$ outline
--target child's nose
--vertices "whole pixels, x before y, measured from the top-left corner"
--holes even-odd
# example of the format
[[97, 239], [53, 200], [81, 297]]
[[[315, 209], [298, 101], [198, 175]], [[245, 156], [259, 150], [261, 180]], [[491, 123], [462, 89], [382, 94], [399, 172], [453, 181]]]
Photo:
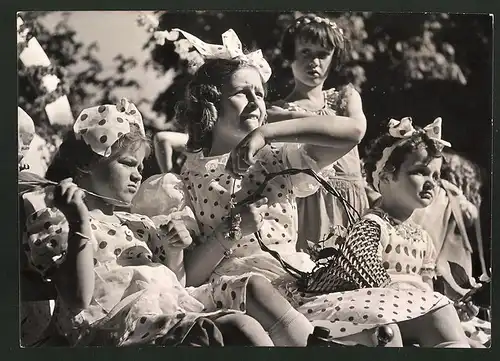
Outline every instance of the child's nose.
[[140, 172], [139, 171], [136, 171], [132, 172], [131, 176], [131, 180], [135, 182], [138, 182], [142, 180], [142, 176]]
[[424, 184], [424, 190], [433, 190], [435, 186], [435, 182], [433, 180], [431, 181], [432, 180], [427, 180]]

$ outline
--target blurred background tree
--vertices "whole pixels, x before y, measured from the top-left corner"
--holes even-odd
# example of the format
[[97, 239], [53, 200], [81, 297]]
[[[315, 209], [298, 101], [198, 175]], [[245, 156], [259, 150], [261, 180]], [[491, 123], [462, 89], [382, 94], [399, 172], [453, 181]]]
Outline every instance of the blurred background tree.
[[[70, 13], [64, 13], [62, 19], [52, 27], [48, 27], [42, 20], [51, 12], [32, 11], [19, 13], [21, 17], [33, 36], [37, 39], [52, 63], [52, 67], [60, 79], [65, 93], [68, 97], [74, 118], [78, 116], [79, 112], [89, 106], [102, 103], [116, 102], [117, 98], [113, 93], [116, 88], [138, 88], [139, 84], [134, 80], [127, 77], [128, 70], [138, 64], [134, 58], [126, 58], [119, 54], [114, 59], [115, 65], [107, 75], [103, 74], [103, 67], [97, 55], [99, 48], [96, 42], [86, 45], [77, 40], [76, 32], [70, 25]], [[68, 127], [51, 125], [44, 110], [48, 100], [46, 95], [32, 83], [34, 69], [24, 67], [22, 63], [18, 61], [18, 105], [26, 111], [34, 120], [37, 134], [47, 142], [51, 153], [55, 150], [57, 145], [68, 130]]]
[[[336, 21], [350, 39], [352, 46], [347, 62], [339, 72], [332, 72], [324, 86], [328, 88], [351, 82], [361, 93], [368, 122], [368, 130], [360, 149], [364, 152], [364, 145], [382, 132], [381, 126], [387, 119], [411, 116], [417, 125], [424, 126], [440, 115], [444, 121], [444, 138], [452, 143], [455, 150], [479, 165], [484, 170], [482, 214], [490, 214], [490, 172], [492, 101], [492, 21], [488, 15], [440, 14], [399, 14], [377, 13], [324, 13], [316, 13]], [[221, 43], [221, 34], [229, 28], [233, 28], [248, 51], [260, 47], [273, 70], [273, 75], [269, 83], [268, 101], [272, 101], [286, 96], [293, 86], [290, 64], [281, 57], [280, 39], [285, 27], [301, 13], [251, 12], [157, 12], [160, 30], [181, 28], [209, 43]], [[173, 43], [166, 42], [165, 46], [156, 46], [152, 38], [143, 48], [151, 50], [151, 60], [144, 64], [161, 72], [174, 72], [173, 82], [155, 99], [153, 109], [164, 116], [166, 128], [177, 129], [174, 117], [174, 106], [183, 96], [183, 90], [190, 77], [186, 61], [180, 58]], [[489, 218], [483, 217], [484, 240], [490, 240]], [[159, 169], [150, 169], [151, 174]]]

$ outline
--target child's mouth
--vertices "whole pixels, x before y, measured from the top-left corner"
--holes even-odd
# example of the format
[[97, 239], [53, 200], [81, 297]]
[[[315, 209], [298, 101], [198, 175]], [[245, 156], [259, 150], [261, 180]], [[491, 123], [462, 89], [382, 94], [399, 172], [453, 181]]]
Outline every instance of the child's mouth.
[[432, 199], [433, 197], [433, 196], [432, 192], [428, 191], [423, 191], [419, 193], [420, 197], [420, 198], [425, 199]]
[[310, 76], [315, 77], [319, 77], [320, 75], [320, 73], [318, 71], [314, 70], [311, 70], [307, 71], [307, 74]]

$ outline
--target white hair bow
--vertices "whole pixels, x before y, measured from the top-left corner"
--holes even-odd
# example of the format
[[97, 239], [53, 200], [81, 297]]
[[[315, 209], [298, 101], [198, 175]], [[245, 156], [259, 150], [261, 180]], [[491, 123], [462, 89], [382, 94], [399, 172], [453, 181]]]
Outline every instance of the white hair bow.
[[[400, 139], [391, 146], [388, 147], [383, 150], [381, 159], [376, 164], [376, 168], [372, 174], [373, 180], [373, 186], [376, 191], [379, 191], [380, 181], [380, 176], [383, 171], [385, 166], [393, 151], [411, 137], [417, 131], [413, 126], [411, 117], [405, 117], [400, 121], [393, 119], [390, 120], [388, 126], [388, 132], [392, 137]], [[441, 148], [446, 147], [451, 147], [451, 143], [442, 139], [442, 118], [438, 117], [430, 124], [424, 127], [423, 130], [427, 136], [437, 143], [438, 143]]]
[[165, 40], [174, 41], [178, 39], [178, 33], [182, 34], [204, 59], [229, 59], [240, 58], [245, 59], [248, 63], [257, 68], [264, 81], [267, 82], [272, 74], [272, 71], [268, 63], [264, 58], [261, 50], [257, 50], [248, 54], [243, 53], [242, 45], [237, 35], [232, 28], [222, 34], [222, 45], [212, 44], [206, 43], [193, 35], [183, 30], [177, 28], [170, 31], [155, 32], [154, 35], [157, 40], [158, 44], [163, 45]]
[[[416, 132], [412, 124], [412, 119], [409, 117], [405, 117], [400, 121], [393, 119], [390, 120], [388, 125], [389, 129], [388, 131], [391, 136], [397, 138], [409, 138], [412, 134]], [[450, 143], [446, 141], [441, 139], [442, 135], [442, 118], [438, 117], [430, 124], [424, 127], [423, 129], [428, 137], [439, 143], [444, 146], [451, 147]]]

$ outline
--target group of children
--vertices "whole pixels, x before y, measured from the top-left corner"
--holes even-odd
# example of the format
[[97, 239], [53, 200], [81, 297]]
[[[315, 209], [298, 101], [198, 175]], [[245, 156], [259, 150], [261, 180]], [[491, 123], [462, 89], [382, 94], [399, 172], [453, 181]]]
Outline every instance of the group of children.
[[[126, 99], [115, 105], [102, 105], [82, 110], [45, 176], [58, 185], [44, 191], [47, 204], [25, 215], [24, 248], [28, 264], [57, 289], [57, 299], [50, 326], [71, 345], [194, 344], [221, 345], [304, 346], [315, 325], [327, 327], [335, 342], [376, 345], [376, 328], [388, 324], [395, 334], [388, 346], [400, 347], [410, 339], [425, 347], [466, 348], [477, 345], [467, 338], [452, 300], [433, 289], [438, 251], [428, 233], [416, 223], [417, 212], [431, 206], [440, 190], [443, 149], [451, 144], [441, 139], [441, 119], [424, 128], [414, 127], [410, 118], [389, 121], [387, 132], [373, 142], [362, 168], [357, 146], [365, 134], [366, 122], [360, 95], [352, 86], [322, 90], [329, 72], [342, 62], [348, 41], [337, 24], [312, 14], [299, 18], [284, 32], [283, 53], [291, 62], [296, 87], [285, 99], [268, 105], [265, 101], [268, 68], [261, 65], [266, 60], [244, 55], [206, 59], [189, 84], [178, 117], [188, 136], [163, 132], [156, 137], [155, 152], [181, 145], [187, 152], [181, 174], [163, 173], [142, 181], [143, 162], [153, 150], [145, 135], [140, 112]], [[391, 281], [379, 287], [361, 289], [353, 282], [352, 289], [318, 295], [302, 292], [277, 260], [261, 246], [276, 252], [291, 266], [309, 273], [316, 265], [307, 252], [308, 244], [321, 242], [335, 225], [349, 228], [345, 244], [374, 243], [380, 266]], [[281, 175], [268, 182], [266, 176], [292, 168], [314, 170], [340, 193], [340, 198], [326, 191], [308, 174]], [[354, 225], [341, 199], [345, 199], [362, 217]], [[266, 183], [262, 196], [249, 203], [240, 203]], [[462, 202], [471, 219], [477, 214], [472, 203]], [[370, 208], [366, 188], [378, 196]]]

